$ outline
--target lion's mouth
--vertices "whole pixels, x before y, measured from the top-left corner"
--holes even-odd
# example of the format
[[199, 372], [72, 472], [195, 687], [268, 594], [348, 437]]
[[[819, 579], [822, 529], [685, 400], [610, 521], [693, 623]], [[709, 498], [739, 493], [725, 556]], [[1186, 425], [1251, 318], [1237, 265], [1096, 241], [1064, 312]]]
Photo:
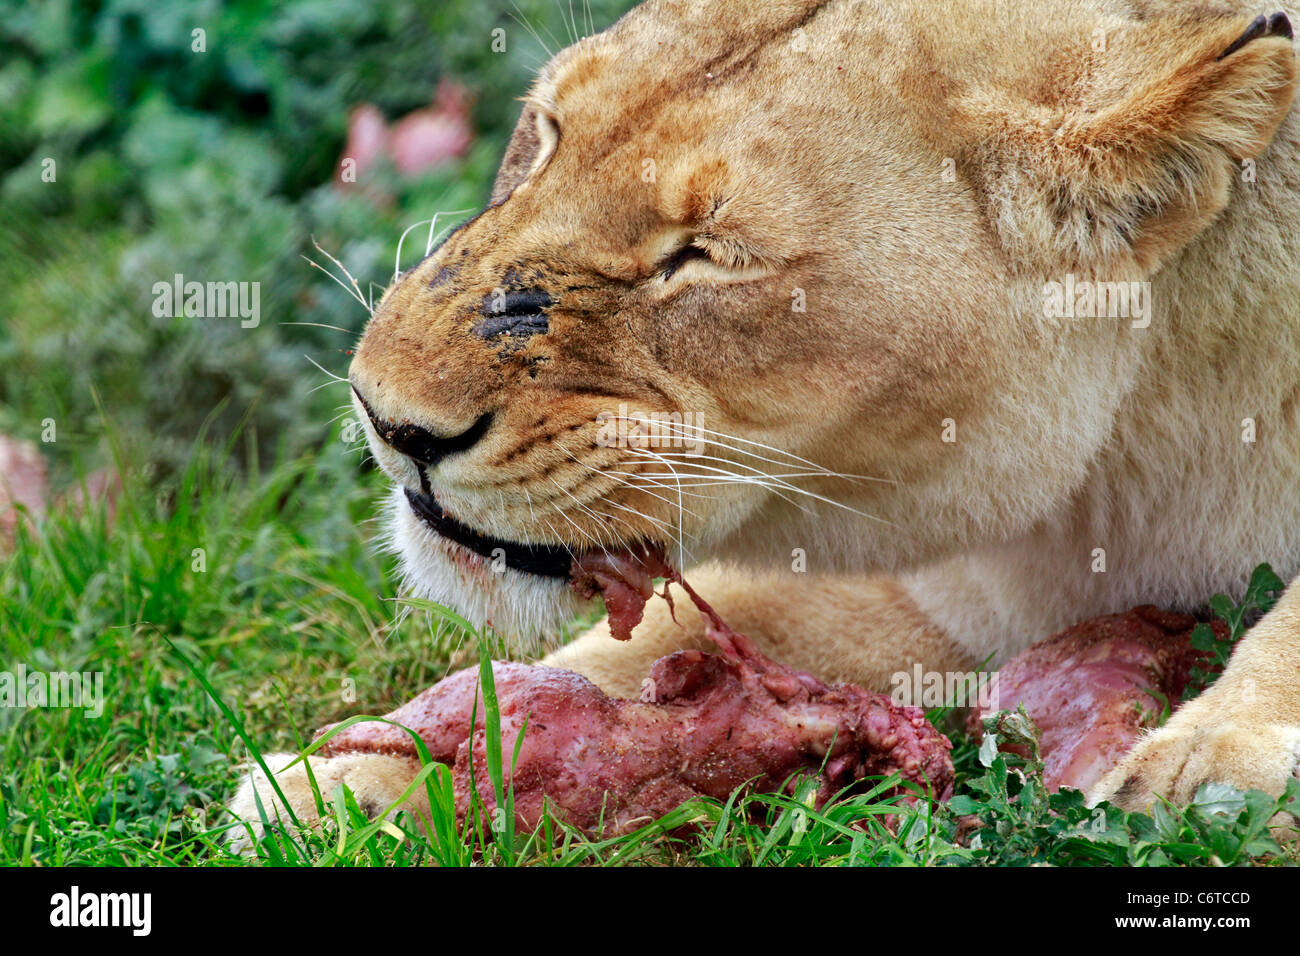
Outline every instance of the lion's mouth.
[[485, 535], [463, 524], [445, 513], [432, 495], [416, 492], [404, 487], [407, 500], [414, 513], [434, 532], [491, 561], [502, 560], [509, 569], [547, 577], [569, 579], [574, 557], [569, 550], [561, 546], [535, 545], [514, 542]]
[[667, 561], [663, 545], [649, 540], [642, 540], [619, 547], [573, 550], [563, 546], [525, 544], [486, 535], [462, 523], [447, 513], [432, 494], [403, 487], [409, 505], [421, 522], [441, 538], [452, 542], [493, 564], [493, 570], [504, 570], [497, 562], [512, 570], [561, 582], [581, 599], [588, 600], [600, 596], [605, 604], [612, 636], [626, 641], [641, 619], [646, 602], [654, 595], [654, 579], [677, 582], [694, 596], [678, 571]]

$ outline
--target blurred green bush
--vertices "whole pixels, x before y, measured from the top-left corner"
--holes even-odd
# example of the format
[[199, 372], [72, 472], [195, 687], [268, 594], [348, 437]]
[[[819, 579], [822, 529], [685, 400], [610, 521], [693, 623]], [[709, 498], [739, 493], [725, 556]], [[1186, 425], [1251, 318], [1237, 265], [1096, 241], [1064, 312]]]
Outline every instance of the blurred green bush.
[[[292, 0], [288, 2], [0, 0], [0, 432], [38, 440], [43, 419], [55, 419], [58, 440], [45, 448], [63, 469], [87, 470], [106, 461], [105, 421], [126, 441], [131, 461], [170, 473], [189, 455], [202, 422], [215, 414], [209, 433], [217, 438], [246, 421], [245, 453], [295, 452], [320, 440], [347, 393], [308, 361], [340, 374], [366, 314], [357, 302], [304, 261], [304, 254], [328, 264], [312, 247], [313, 237], [363, 283], [388, 281], [401, 230], [438, 212], [481, 207], [531, 73], [554, 51], [575, 35], [609, 25], [630, 1], [600, 0], [571, 7], [566, 0], [436, 0], [426, 3], [361, 0]], [[461, 81], [473, 96], [474, 145], [463, 159], [407, 180], [387, 166], [367, 175], [391, 203], [331, 187], [353, 107], [373, 102], [391, 119], [429, 104], [441, 77]], [[192, 280], [260, 282], [261, 325], [245, 330], [237, 318], [155, 318], [153, 286], [179, 273]], [[425, 231], [416, 230], [406, 248], [404, 266], [419, 257]], [[492, 52], [493, 29], [505, 30], [506, 52]], [[204, 52], [193, 50], [195, 29], [203, 30]], [[52, 159], [55, 180], [42, 181]]]

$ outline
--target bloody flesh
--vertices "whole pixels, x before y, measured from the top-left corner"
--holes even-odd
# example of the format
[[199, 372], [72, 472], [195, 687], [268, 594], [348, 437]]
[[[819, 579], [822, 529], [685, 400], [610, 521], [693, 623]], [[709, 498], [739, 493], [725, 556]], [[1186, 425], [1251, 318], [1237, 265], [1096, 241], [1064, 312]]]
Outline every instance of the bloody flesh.
[[[620, 832], [663, 815], [692, 797], [724, 798], [746, 782], [765, 792], [790, 787], [798, 776], [815, 778], [817, 804], [859, 779], [894, 774], [938, 799], [947, 799], [954, 785], [949, 741], [927, 722], [922, 711], [849, 685], [832, 685], [767, 659], [747, 637], [732, 630], [653, 550], [584, 557], [575, 562], [573, 585], [584, 594], [604, 593], [613, 631], [625, 639], [640, 620], [657, 576], [680, 584], [708, 621], [707, 632], [721, 652], [679, 651], [653, 663], [640, 700], [612, 699], [582, 676], [555, 668], [500, 662], [492, 664], [501, 717], [502, 751], [509, 765], [517, 737], [524, 733], [517, 761], [504, 769], [514, 791], [516, 823], [525, 828], [536, 826], [547, 803], [558, 817], [585, 831]], [[477, 669], [455, 673], [387, 716], [418, 733], [434, 760], [452, 765], [458, 812], [463, 816], [471, 799], [471, 777], [489, 813], [496, 803], [486, 766], [486, 740]], [[417, 757], [413, 740], [398, 728], [373, 722], [350, 726], [325, 743], [322, 753], [373, 752]], [[479, 717], [471, 728], [476, 699]]]
[[[998, 710], [1016, 710], [1021, 704], [1040, 730], [1045, 784], [1052, 789], [1067, 787], [1087, 791], [1119, 761], [1145, 731], [1155, 726], [1166, 704], [1175, 709], [1195, 666], [1207, 667], [1207, 655], [1191, 646], [1190, 633], [1198, 621], [1191, 616], [1147, 606], [1082, 622], [1044, 640], [1012, 659], [998, 671], [996, 701], [972, 710], [969, 729], [978, 735], [982, 718]], [[1218, 621], [1213, 626], [1219, 639], [1226, 637], [1226, 628]]]

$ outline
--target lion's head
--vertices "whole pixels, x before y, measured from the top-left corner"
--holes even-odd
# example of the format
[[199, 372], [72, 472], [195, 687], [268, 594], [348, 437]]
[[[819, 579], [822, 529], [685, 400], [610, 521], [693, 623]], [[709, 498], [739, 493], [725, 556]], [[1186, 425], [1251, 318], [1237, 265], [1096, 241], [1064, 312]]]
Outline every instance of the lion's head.
[[1041, 4], [914, 0], [650, 0], [606, 31], [565, 50], [546, 67], [528, 97], [487, 208], [394, 284], [374, 313], [349, 374], [376, 461], [394, 479], [394, 537], [415, 590], [508, 632], [535, 635], [572, 610], [566, 578], [571, 554], [658, 541], [673, 559], [789, 560], [801, 548], [810, 567], [898, 568], [1024, 532], [1079, 486], [1154, 338], [1136, 317], [1064, 318], [1044, 314], [1046, 282], [1145, 282], [1207, 228], [1228, 201], [1241, 161], [1261, 154], [1289, 109], [1296, 77], [1285, 18], [1252, 18], [1209, 3], [1054, 0]]

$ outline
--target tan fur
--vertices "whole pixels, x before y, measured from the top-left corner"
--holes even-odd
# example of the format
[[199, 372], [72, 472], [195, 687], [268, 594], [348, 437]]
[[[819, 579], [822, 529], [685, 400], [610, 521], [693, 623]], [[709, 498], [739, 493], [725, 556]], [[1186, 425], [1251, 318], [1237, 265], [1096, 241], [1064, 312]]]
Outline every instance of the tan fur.
[[[738, 2], [651, 0], [605, 32], [560, 53], [532, 89], [489, 207], [390, 289], [364, 335], [350, 377], [377, 415], [450, 437], [493, 414], [484, 439], [430, 471], [431, 488], [448, 512], [485, 535], [583, 549], [659, 539], [686, 565], [710, 559], [737, 570], [694, 573], [704, 596], [789, 663], [874, 686], [915, 661], [940, 671], [1010, 654], [1072, 622], [1146, 602], [1193, 608], [1217, 591], [1239, 592], [1258, 560], [1293, 576], [1300, 560], [1300, 124], [1291, 110], [1298, 70], [1290, 41], [1273, 35], [1221, 56], [1260, 10], [1250, 3], [1147, 0]], [[1276, 613], [1235, 659], [1210, 702], [1188, 708], [1117, 771], [1129, 804], [1212, 779], [1277, 786], [1294, 765], [1300, 624]], [[398, 494], [392, 527], [412, 587], [526, 639], [573, 609], [562, 584], [488, 570], [483, 560], [424, 531]], [[598, 441], [598, 417], [620, 407], [693, 414], [716, 435], [704, 464], [746, 474], [799, 471], [754, 454], [774, 448], [827, 469], [793, 478], [794, 494], [748, 482], [629, 485], [664, 463]], [[700, 638], [695, 616], [680, 603], [681, 630], [656, 606], [628, 646], [596, 631], [550, 657], [622, 693], [638, 684], [651, 657]], [[1044, 318], [1043, 287], [1066, 278], [1151, 282], [1151, 320]], [[548, 331], [517, 344], [474, 335], [487, 296], [504, 287], [538, 287], [552, 296]], [[417, 470], [371, 431], [373, 455], [397, 483], [417, 488]], [[665, 281], [659, 264], [685, 241], [709, 253]], [[1223, 702], [1253, 680], [1254, 702]], [[671, 459], [684, 473], [708, 478], [688, 457]], [[1258, 430], [1254, 443], [1242, 442], [1245, 418]]]
[[[399, 804], [399, 800], [419, 769], [419, 764], [406, 758], [381, 754], [344, 754], [326, 759], [313, 759], [312, 766], [316, 783], [326, 802], [327, 813], [332, 809], [327, 802], [342, 783], [352, 791], [361, 809], [373, 818], [393, 809], [406, 811], [423, 820], [429, 819], [429, 803], [424, 788], [416, 788], [410, 799]], [[247, 851], [262, 832], [261, 819], [263, 812], [269, 822], [290, 828], [293, 818], [285, 811], [264, 773], [255, 768], [245, 778], [229, 806], [230, 812], [249, 826], [231, 829], [228, 840], [231, 848], [237, 852]], [[275, 776], [299, 823], [305, 826], [316, 826], [321, 818], [312, 786], [301, 761], [294, 764], [295, 754], [271, 753], [263, 756], [268, 768]]]
[[1096, 786], [1093, 799], [1109, 798], [1130, 806], [1148, 806], [1157, 795], [1181, 804], [1191, 800], [1202, 783], [1215, 780], [1280, 794], [1300, 760], [1300, 694], [1296, 694], [1297, 650], [1300, 646], [1300, 588], [1293, 586], [1278, 605], [1241, 641], [1226, 672], [1209, 690], [1174, 714], [1164, 728], [1144, 740]]

